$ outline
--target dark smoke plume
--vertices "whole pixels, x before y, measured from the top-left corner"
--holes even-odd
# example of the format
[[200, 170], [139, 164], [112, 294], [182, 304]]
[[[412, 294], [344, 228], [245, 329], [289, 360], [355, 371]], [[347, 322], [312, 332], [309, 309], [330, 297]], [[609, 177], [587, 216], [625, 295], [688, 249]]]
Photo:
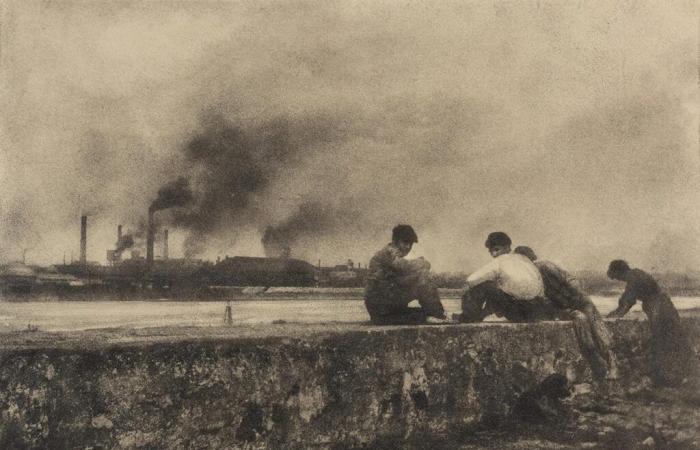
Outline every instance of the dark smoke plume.
[[119, 239], [115, 245], [115, 253], [120, 254], [125, 250], [133, 247], [135, 242], [134, 237], [130, 234], [125, 234]]
[[[274, 181], [292, 173], [305, 157], [314, 153], [323, 144], [343, 141], [342, 128], [334, 118], [310, 117], [292, 120], [281, 118], [272, 119], [261, 124], [244, 126], [235, 125], [217, 114], [205, 119], [202, 132], [190, 140], [184, 148], [185, 157], [191, 168], [190, 180], [195, 188], [194, 200], [187, 208], [173, 213], [174, 224], [189, 231], [184, 248], [186, 256], [194, 256], [203, 249], [207, 237], [224, 227], [247, 225], [264, 228], [269, 215], [265, 205], [257, 204], [257, 199], [268, 192]], [[186, 185], [186, 181], [180, 181], [180, 185]], [[286, 253], [284, 249], [274, 253]]]
[[288, 237], [277, 231], [274, 227], [270, 226], [265, 230], [262, 240], [266, 257], [274, 257], [289, 258], [291, 255], [291, 248]]
[[193, 198], [189, 185], [189, 181], [183, 177], [179, 177], [178, 179], [165, 185], [159, 189], [157, 198], [152, 203], [149, 208], [149, 212], [153, 212], [169, 208], [180, 206], [184, 206], [191, 202]]
[[115, 246], [115, 252], [119, 255], [129, 249], [143, 248], [146, 244], [147, 222], [144, 217], [139, 217], [131, 229], [126, 229], [121, 238], [116, 241]]
[[342, 226], [346, 219], [354, 215], [350, 209], [336, 209], [317, 201], [312, 201], [301, 204], [296, 213], [281, 224], [267, 227], [263, 233], [262, 243], [267, 257], [292, 257], [294, 246], [302, 239], [312, 237], [321, 237], [328, 234], [337, 232]]

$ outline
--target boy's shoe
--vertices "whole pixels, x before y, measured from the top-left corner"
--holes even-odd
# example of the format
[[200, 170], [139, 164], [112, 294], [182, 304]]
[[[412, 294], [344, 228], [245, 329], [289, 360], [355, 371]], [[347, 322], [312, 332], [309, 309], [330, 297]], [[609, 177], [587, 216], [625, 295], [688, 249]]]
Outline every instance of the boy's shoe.
[[431, 324], [448, 324], [453, 322], [446, 318], [439, 318], [431, 316], [426, 317], [426, 323]]

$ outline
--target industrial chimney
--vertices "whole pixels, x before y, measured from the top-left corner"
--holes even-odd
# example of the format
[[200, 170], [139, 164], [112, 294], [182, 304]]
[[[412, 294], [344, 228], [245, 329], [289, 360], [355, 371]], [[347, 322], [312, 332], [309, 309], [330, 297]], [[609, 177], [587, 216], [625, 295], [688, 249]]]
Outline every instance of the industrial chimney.
[[112, 251], [108, 250], [108, 261], [110, 261], [112, 265], [119, 263], [121, 260], [121, 254], [124, 249], [122, 241], [123, 236], [122, 233], [122, 226], [120, 223], [117, 228], [117, 234], [116, 249]]
[[169, 257], [169, 253], [168, 240], [169, 230], [165, 228], [164, 232], [163, 249], [163, 259], [168, 259]]
[[81, 218], [81, 223], [80, 246], [80, 263], [84, 265], [87, 262], [86, 257], [86, 246], [87, 224], [87, 216], [83, 215]]
[[149, 268], [153, 266], [154, 252], [154, 237], [155, 231], [154, 216], [153, 218], [154, 212], [149, 209], [148, 217], [147, 234], [147, 240], [146, 257], [147, 265]]

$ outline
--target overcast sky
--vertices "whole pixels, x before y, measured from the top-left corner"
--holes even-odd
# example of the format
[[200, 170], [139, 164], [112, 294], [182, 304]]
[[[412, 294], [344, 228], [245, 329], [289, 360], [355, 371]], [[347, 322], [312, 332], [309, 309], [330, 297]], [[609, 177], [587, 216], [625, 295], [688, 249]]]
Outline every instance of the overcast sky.
[[21, 259], [25, 247], [29, 263], [52, 263], [79, 251], [79, 215], [88, 214], [88, 259], [104, 262], [105, 249], [114, 247], [117, 223], [137, 234], [160, 187], [184, 176], [193, 191], [194, 201], [183, 209], [159, 212], [160, 227], [170, 227], [171, 255], [189, 254], [212, 259], [219, 255], [263, 255], [262, 234], [270, 227], [288, 234], [293, 256], [334, 265], [349, 258], [365, 263], [389, 239], [392, 226], [400, 222], [413, 224], [420, 238], [413, 254], [426, 256], [437, 270], [468, 271], [489, 260], [483, 245], [487, 232], [498, 230], [571, 269], [603, 269], [611, 259], [624, 257], [633, 265], [656, 270], [700, 269], [700, 175], [698, 73], [698, 9], [695, 1], [457, 1], [111, 2], [10, 0], [3, 3], [0, 37], [1, 125], [0, 178], [0, 261]]

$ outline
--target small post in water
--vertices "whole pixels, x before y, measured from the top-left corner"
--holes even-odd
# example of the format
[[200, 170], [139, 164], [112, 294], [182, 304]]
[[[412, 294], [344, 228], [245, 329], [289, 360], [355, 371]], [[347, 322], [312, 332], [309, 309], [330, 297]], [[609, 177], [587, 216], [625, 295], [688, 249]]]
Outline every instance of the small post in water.
[[226, 325], [232, 325], [232, 311], [231, 307], [230, 300], [228, 300], [225, 309], [225, 316], [224, 321]]

